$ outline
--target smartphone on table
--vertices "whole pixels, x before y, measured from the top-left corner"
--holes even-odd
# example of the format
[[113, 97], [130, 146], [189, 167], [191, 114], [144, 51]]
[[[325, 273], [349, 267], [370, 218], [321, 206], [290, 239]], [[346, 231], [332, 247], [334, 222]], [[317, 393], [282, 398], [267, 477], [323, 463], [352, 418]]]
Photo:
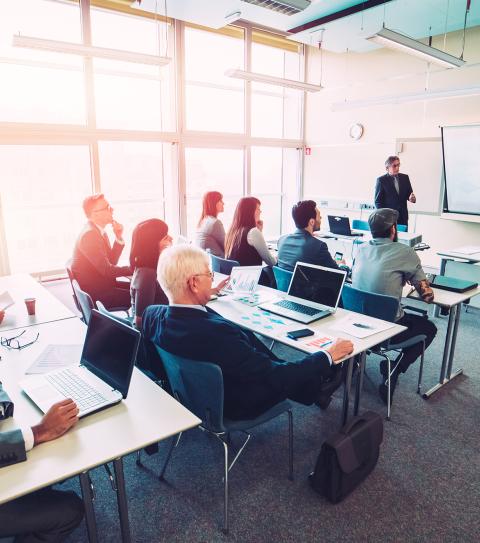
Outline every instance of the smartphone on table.
[[338, 262], [339, 261], [343, 260], [343, 253], [337, 251], [334, 256], [334, 260]]
[[303, 329], [291, 331], [286, 334], [288, 338], [295, 340], [299, 339], [300, 338], [309, 336], [314, 335], [314, 331], [310, 329], [306, 328]]

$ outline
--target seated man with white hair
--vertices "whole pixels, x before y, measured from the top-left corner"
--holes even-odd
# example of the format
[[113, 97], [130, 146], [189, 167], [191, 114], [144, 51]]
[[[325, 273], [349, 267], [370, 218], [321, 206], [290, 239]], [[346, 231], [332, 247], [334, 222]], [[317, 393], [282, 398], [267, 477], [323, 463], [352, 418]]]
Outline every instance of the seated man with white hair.
[[319, 351], [296, 362], [281, 361], [251, 333], [224, 319], [206, 306], [212, 293], [223, 286], [223, 281], [216, 289], [212, 289], [213, 274], [209, 267], [209, 257], [203, 250], [192, 246], [175, 246], [162, 251], [158, 267], [158, 279], [170, 302], [169, 306], [149, 306], [143, 316], [143, 329], [144, 339], [173, 354], [195, 360], [215, 363], [221, 368], [224, 381], [224, 416], [233, 420], [252, 418], [258, 416], [279, 402], [288, 398], [307, 405], [314, 403], [321, 397], [321, 387], [336, 377], [339, 361], [353, 351], [353, 345], [349, 340], [338, 339], [327, 351]]

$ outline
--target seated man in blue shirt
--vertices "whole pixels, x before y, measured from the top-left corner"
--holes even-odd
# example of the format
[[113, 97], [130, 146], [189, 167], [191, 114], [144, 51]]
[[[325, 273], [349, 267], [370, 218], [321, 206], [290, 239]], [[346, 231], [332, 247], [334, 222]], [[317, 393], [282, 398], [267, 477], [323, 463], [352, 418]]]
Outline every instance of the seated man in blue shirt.
[[209, 268], [209, 257], [203, 250], [187, 245], [180, 245], [163, 250], [158, 267], [158, 279], [169, 300], [170, 306], [149, 306], [143, 316], [143, 338], [174, 354], [191, 359], [215, 363], [221, 368], [224, 382], [224, 413], [227, 418], [237, 420], [257, 417], [268, 409], [287, 398], [309, 405], [317, 401], [322, 394], [322, 386], [333, 380], [336, 388], [341, 382], [336, 378], [340, 370], [339, 361], [353, 351], [352, 341], [338, 339], [327, 351], [321, 350], [296, 362], [281, 361], [257, 339], [254, 334], [223, 318], [206, 306], [212, 293], [212, 273]]
[[[397, 297], [399, 302], [396, 323], [408, 327], [405, 331], [391, 339], [395, 342], [401, 342], [420, 334], [426, 335], [425, 348], [429, 346], [436, 334], [437, 329], [433, 323], [426, 318], [413, 314], [406, 314], [400, 304], [404, 285], [408, 282], [416, 288], [423, 300], [429, 303], [433, 300], [433, 292], [429, 285], [417, 254], [413, 248], [397, 242], [398, 238], [397, 231], [398, 211], [390, 208], [381, 208], [371, 214], [368, 221], [373, 239], [358, 248], [352, 272], [352, 286], [361, 290]], [[395, 390], [399, 373], [405, 373], [410, 365], [421, 355], [422, 349], [421, 342], [416, 345], [403, 349], [403, 356], [398, 357], [394, 364], [391, 379], [391, 396]], [[386, 381], [380, 385], [379, 392], [383, 401], [387, 403], [388, 386]], [[380, 368], [382, 375], [387, 378], [388, 370], [386, 364], [383, 360]]]
[[[321, 220], [321, 215], [315, 201], [311, 200], [307, 200], [299, 202], [292, 207], [292, 216], [297, 229], [293, 234], [286, 235], [280, 238], [278, 242], [278, 266], [289, 271], [293, 271], [298, 261], [321, 266], [338, 269], [338, 265], [332, 257], [329, 252], [327, 244], [314, 236], [314, 232], [320, 230]], [[340, 261], [339, 264], [344, 264], [344, 261]]]

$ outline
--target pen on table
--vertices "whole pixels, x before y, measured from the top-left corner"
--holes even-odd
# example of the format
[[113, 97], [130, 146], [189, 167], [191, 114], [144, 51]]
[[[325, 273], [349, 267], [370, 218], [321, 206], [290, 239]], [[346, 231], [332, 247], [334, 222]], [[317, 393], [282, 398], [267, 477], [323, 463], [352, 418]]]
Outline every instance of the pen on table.
[[371, 326], [366, 324], [360, 323], [353, 323], [353, 326], [355, 326], [359, 328], [366, 329], [372, 329], [375, 328]]

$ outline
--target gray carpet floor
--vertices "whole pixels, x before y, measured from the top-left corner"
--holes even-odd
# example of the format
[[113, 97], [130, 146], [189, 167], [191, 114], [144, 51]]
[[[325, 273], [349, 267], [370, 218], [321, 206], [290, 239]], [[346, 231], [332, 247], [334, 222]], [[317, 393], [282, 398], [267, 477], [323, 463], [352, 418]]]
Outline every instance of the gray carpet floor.
[[[223, 448], [218, 441], [197, 430], [187, 431], [175, 452], [163, 483], [157, 477], [169, 443], [160, 443], [160, 453], [149, 457], [143, 454], [144, 468], [136, 467], [134, 454], [124, 459], [132, 537], [135, 542], [313, 542], [321, 541], [364, 542], [480, 542], [480, 463], [478, 426], [480, 422], [479, 310], [462, 311], [454, 366], [464, 367], [464, 374], [426, 401], [416, 394], [417, 366], [401, 377], [395, 394], [391, 421], [385, 421], [384, 440], [378, 465], [368, 479], [340, 504], [332, 505], [310, 489], [307, 477], [313, 467], [322, 442], [339, 427], [342, 393], [340, 389], [327, 411], [297, 405], [294, 410], [294, 482], [287, 479], [287, 417], [281, 417], [257, 429], [246, 450], [231, 472], [230, 535], [222, 534], [223, 497], [222, 476]], [[103, 468], [92, 471], [96, 494], [95, 507], [100, 542], [121, 541], [115, 497]], [[438, 381], [446, 327], [446, 318], [435, 318], [438, 334], [426, 355], [424, 384], [427, 389]], [[379, 382], [378, 360], [373, 357], [366, 362], [369, 379], [364, 382], [361, 410], [371, 409], [385, 415], [387, 411], [376, 393]], [[68, 540], [73, 543], [87, 541], [86, 529], [83, 524]], [[280, 346], [276, 353], [286, 357], [298, 358], [298, 353]], [[79, 490], [77, 480], [65, 482], [65, 487]], [[64, 299], [65, 288], [51, 290]]]

